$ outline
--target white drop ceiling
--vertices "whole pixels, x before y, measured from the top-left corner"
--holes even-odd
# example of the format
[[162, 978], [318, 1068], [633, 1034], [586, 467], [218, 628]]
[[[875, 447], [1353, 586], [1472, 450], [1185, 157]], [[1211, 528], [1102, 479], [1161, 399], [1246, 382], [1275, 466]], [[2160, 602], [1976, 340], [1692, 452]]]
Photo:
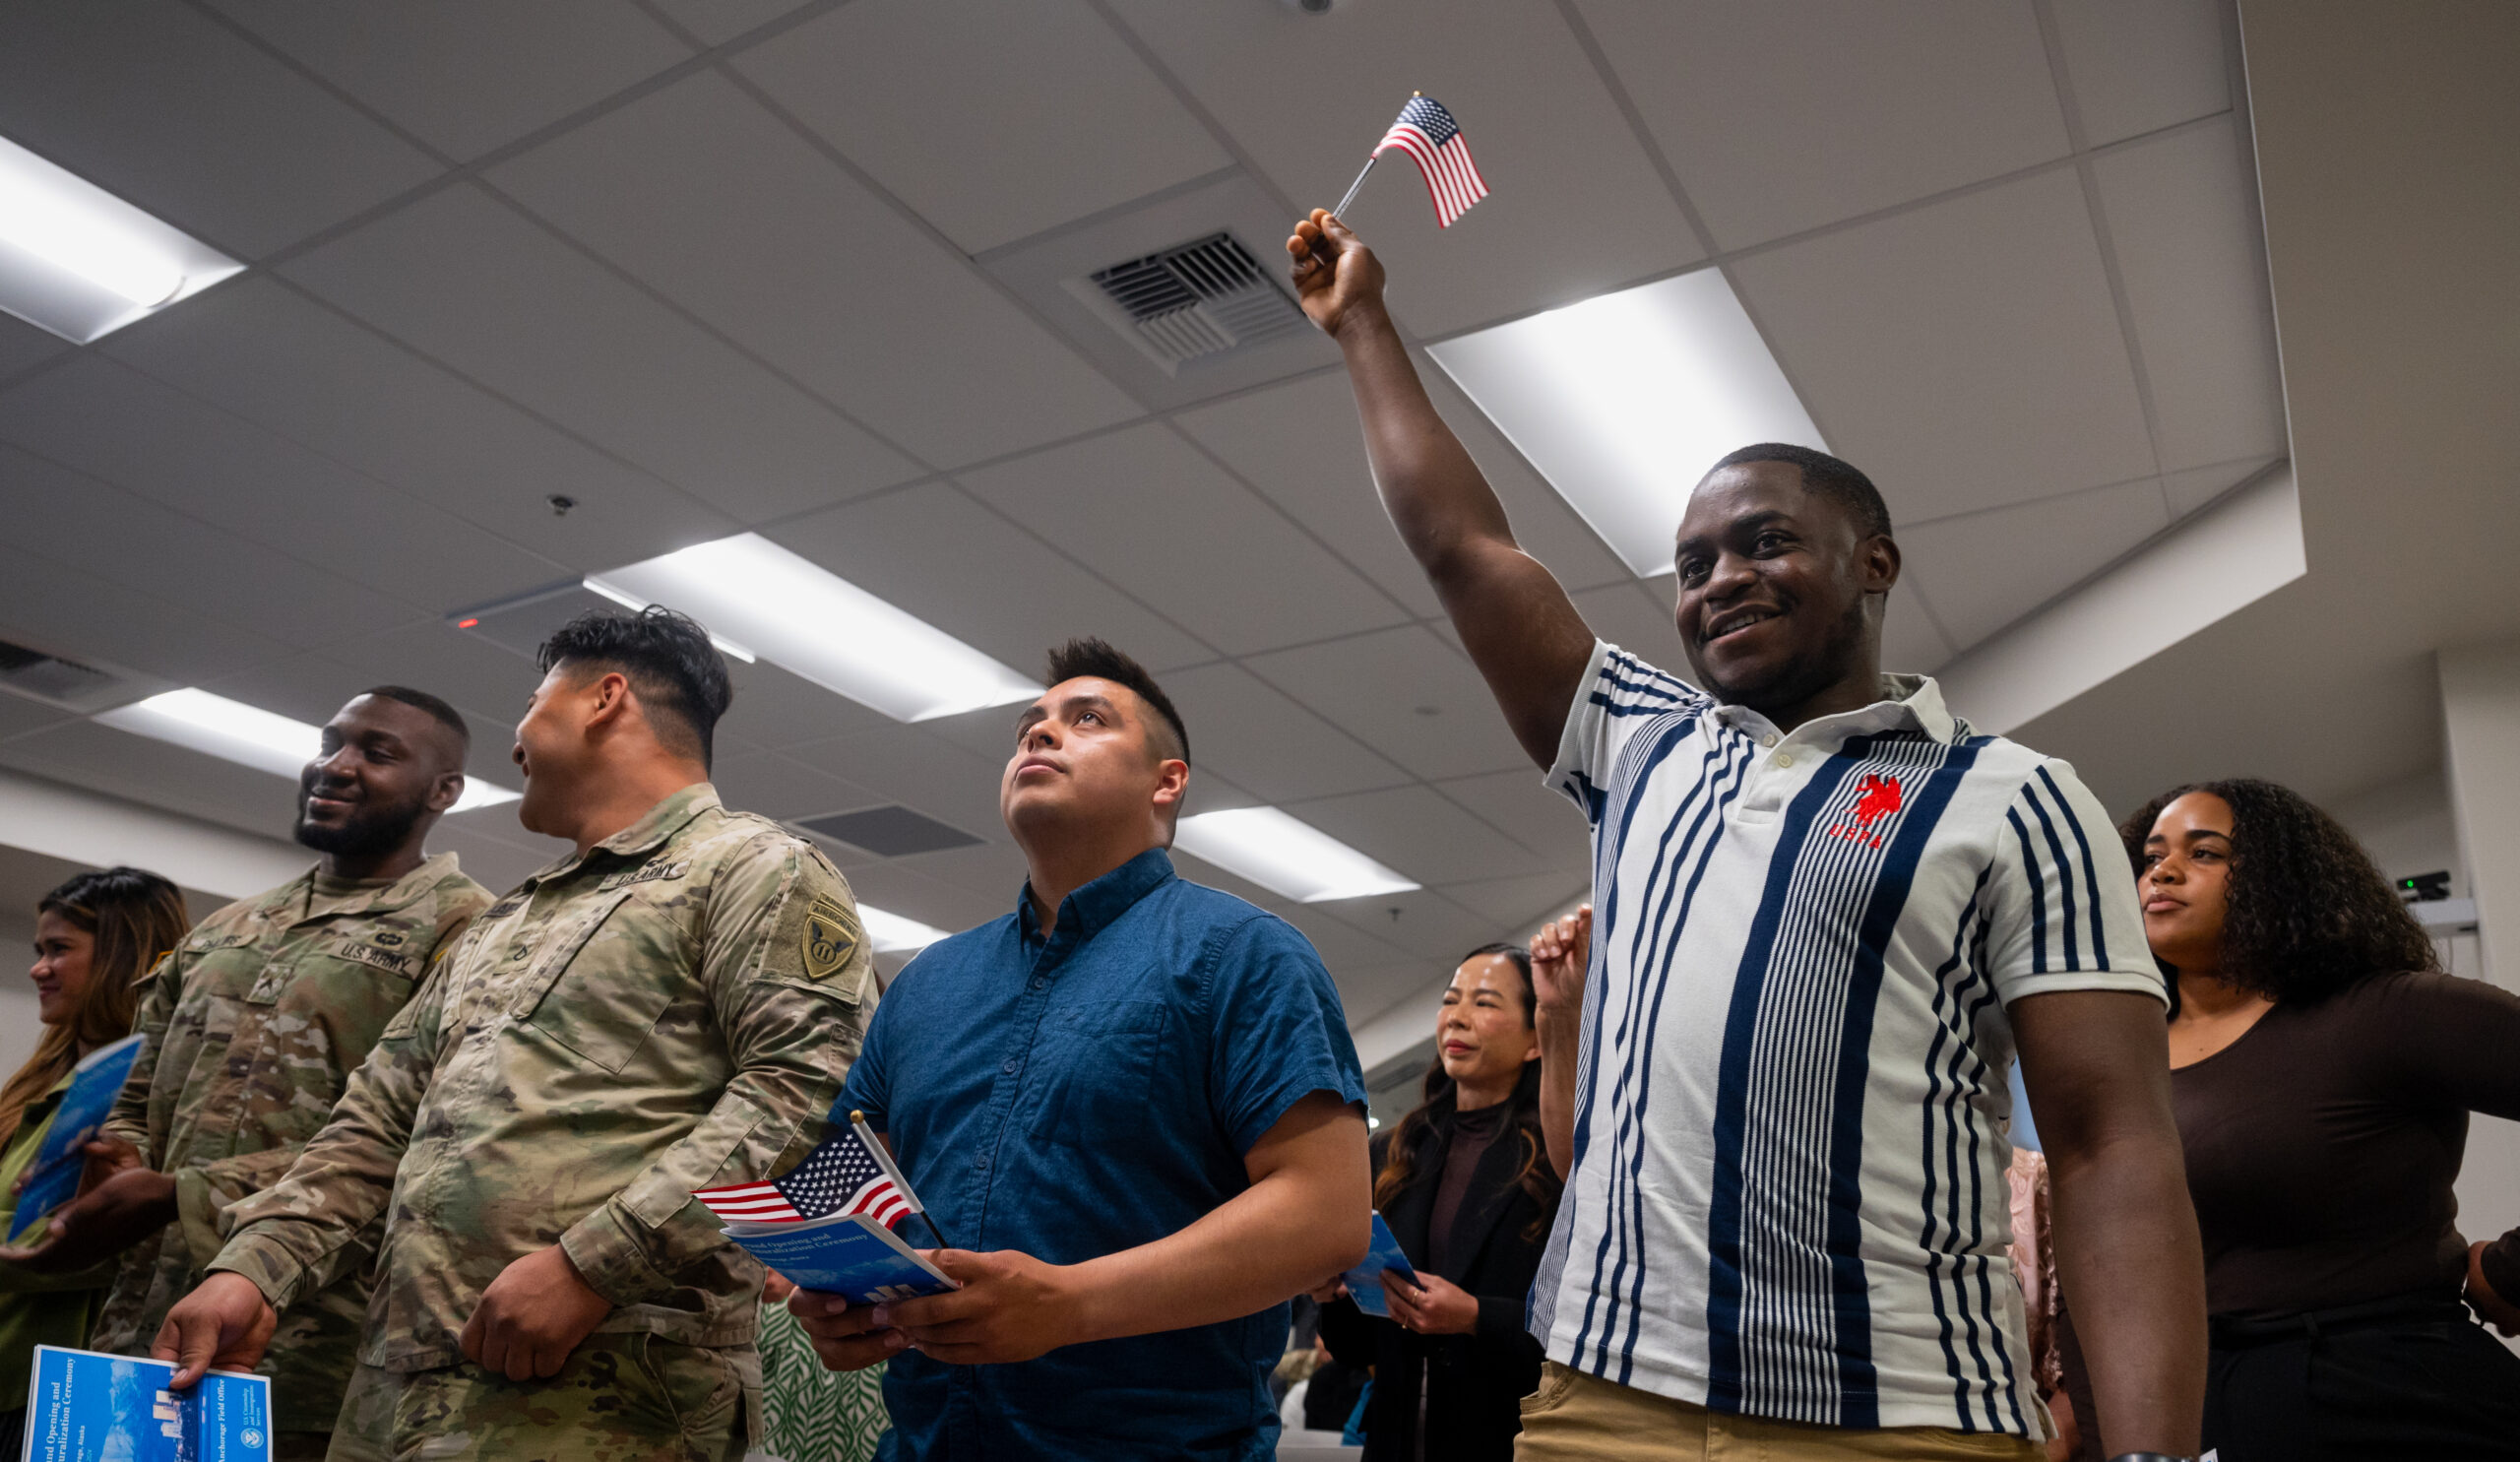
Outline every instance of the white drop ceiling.
[[[1890, 633], [1897, 667], [1930, 671], [2285, 455], [2285, 418], [2230, 17], [2214, 0], [1679, 4], [1664, 0], [1355, 0], [1319, 19], [1273, 0], [446, 0], [426, 7], [346, 7], [313, 0], [21, 0], [0, 10], [0, 132], [248, 263], [246, 274], [85, 349], [0, 317], [0, 636], [319, 722], [363, 684], [402, 680], [450, 697], [474, 720], [476, 771], [497, 778], [532, 667], [446, 616], [717, 537], [756, 531], [1027, 672], [1063, 636], [1099, 632], [1166, 672], [1200, 753], [1193, 808], [1278, 804], [1427, 886], [1399, 896], [1300, 907], [1200, 866], [1311, 933], [1362, 1022], [1439, 975], [1463, 948], [1525, 931], [1586, 883], [1581, 822], [1541, 792], [1375, 503], [1336, 355], [1317, 341], [1274, 379], [1187, 402], [1097, 366], [1112, 350], [1019, 288], [1023, 263], [1190, 199], [1264, 197], [1279, 215], [1332, 199], [1411, 89], [1437, 95], [1462, 118], [1494, 196], [1440, 234], [1414, 178], [1383, 168], [1353, 214], [1390, 261], [1402, 326], [1423, 344], [1710, 263], [1722, 267], [1829, 442], [1884, 487], [1911, 561]], [[884, 860], [834, 849], [868, 902], [948, 928], [1003, 913], [1022, 872], [993, 810], [1004, 711], [906, 727], [757, 664], [721, 730], [719, 782], [732, 802], [788, 819], [896, 801], [986, 839], [982, 846]], [[0, 765], [277, 837], [289, 814], [285, 783], [0, 696]], [[1521, 534], [1606, 634], [1673, 663], [1666, 579], [1636, 581], [1456, 391], [1437, 398], [1498, 483]], [[442, 838], [488, 881], [513, 880], [549, 854], [498, 807], [452, 818]]]

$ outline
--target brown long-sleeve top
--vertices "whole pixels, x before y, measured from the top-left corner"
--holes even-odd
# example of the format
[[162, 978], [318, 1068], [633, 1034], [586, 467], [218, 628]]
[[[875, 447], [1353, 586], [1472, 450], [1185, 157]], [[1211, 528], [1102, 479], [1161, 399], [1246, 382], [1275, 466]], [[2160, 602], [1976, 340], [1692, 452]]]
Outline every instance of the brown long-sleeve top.
[[[2453, 1183], [2459, 1172], [2471, 1112], [2520, 1119], [2520, 996], [2485, 982], [2432, 973], [2375, 977], [2328, 999], [2305, 1005], [2279, 1004], [2224, 1050], [2173, 1073], [2175, 1111], [2205, 1251], [2209, 1310], [2216, 1315], [2264, 1315], [2327, 1308], [2417, 1291], [2456, 1297], [2467, 1270], [2467, 1245], [2458, 1229]], [[2520, 1299], [2520, 1227], [2489, 1247], [2483, 1268], [2498, 1296]], [[2520, 1215], [2474, 1215], [2470, 1221], [2490, 1231]]]

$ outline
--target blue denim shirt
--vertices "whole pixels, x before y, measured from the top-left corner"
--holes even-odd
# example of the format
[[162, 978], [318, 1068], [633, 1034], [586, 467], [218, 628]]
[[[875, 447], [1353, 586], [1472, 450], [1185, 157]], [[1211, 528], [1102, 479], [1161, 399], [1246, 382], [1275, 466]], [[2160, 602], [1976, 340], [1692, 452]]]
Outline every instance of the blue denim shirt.
[[[1051, 1263], [1076, 1263], [1175, 1234], [1249, 1186], [1243, 1156], [1298, 1100], [1318, 1090], [1361, 1103], [1363, 1081], [1335, 987], [1309, 941], [1284, 921], [1229, 895], [1179, 879], [1165, 852], [1153, 849], [1069, 895], [1046, 941], [1021, 896], [1015, 914], [930, 946], [898, 977], [879, 1005], [842, 1100], [889, 1135], [910, 1180], [948, 1244], [974, 1250], [1016, 1249]], [[1093, 1458], [1268, 1459], [1279, 1430], [1267, 1382], [1289, 1332], [1283, 1303], [1242, 1319], [1179, 1331], [1081, 1344], [1018, 1365], [954, 1367], [909, 1351], [892, 1360], [883, 1385], [895, 1431], [885, 1455], [918, 1459]]]

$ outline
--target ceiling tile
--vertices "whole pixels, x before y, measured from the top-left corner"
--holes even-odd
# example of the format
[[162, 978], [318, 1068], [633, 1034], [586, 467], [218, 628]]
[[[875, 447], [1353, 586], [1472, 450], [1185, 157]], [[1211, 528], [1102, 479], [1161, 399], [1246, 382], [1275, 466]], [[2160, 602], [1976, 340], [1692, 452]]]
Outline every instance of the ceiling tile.
[[[1102, 636], [1157, 670], [1213, 660], [1214, 654], [1161, 615], [1132, 600], [966, 492], [942, 482], [924, 484], [835, 507], [780, 526], [768, 536], [880, 598], [1028, 673], [1035, 673], [1051, 644], [1081, 634]], [[992, 734], [1013, 721], [1010, 710], [993, 714]]]
[[2230, 0], [2051, 0], [2069, 81], [2080, 112], [2086, 146], [2100, 146], [2229, 109], [2231, 100], [2224, 24]]
[[0, 436], [204, 522], [431, 611], [441, 611], [551, 580], [558, 567], [431, 506], [385, 487], [278, 435], [208, 407], [102, 356], [90, 355], [0, 395]]
[[1519, 843], [1552, 861], [1569, 861], [1581, 873], [1589, 858], [1585, 823], [1581, 812], [1564, 795], [1546, 788], [1537, 767], [1436, 782], [1436, 790]]
[[11, 694], [0, 696], [0, 741], [78, 719], [74, 714], [32, 700]]
[[337, 5], [324, 0], [210, 0], [218, 9], [431, 147], [459, 160], [469, 159], [555, 121], [692, 55], [691, 50], [627, 0], [542, 0], [521, 5], [502, 0], [439, 0], [412, 6]]
[[1178, 415], [1179, 426], [1279, 506], [1302, 522], [1353, 566], [1419, 615], [1440, 614], [1441, 605], [1418, 563], [1401, 541], [1377, 495], [1346, 372], [1315, 374]]
[[283, 273], [363, 320], [747, 522], [797, 511], [915, 476], [913, 464], [473, 187], [443, 191], [289, 263]]
[[1796, 0], [1782, 4], [1675, 5], [1664, 0], [1578, 0], [1578, 5], [1721, 248], [1732, 249], [1819, 226], [2062, 157], [2069, 147], [2034, 11], [2010, 0], [1919, 0], [1888, 7], [1871, 0]]
[[1329, 915], [1322, 906], [1296, 904], [1265, 894], [1250, 901], [1293, 925], [1313, 947], [1335, 979], [1343, 977], [1343, 972], [1383, 966], [1405, 958], [1403, 951], [1366, 931]]
[[1140, 414], [1140, 408], [971, 269], [716, 73], [702, 73], [625, 106], [497, 168], [492, 180], [550, 221], [931, 465], [956, 465], [1017, 451]]
[[[787, 822], [834, 810], [877, 804], [884, 799], [862, 788], [776, 752], [755, 751], [719, 756], [711, 767], [711, 779], [725, 806]], [[865, 860], [861, 858], [846, 859], [850, 865]]]
[[1407, 772], [1236, 665], [1217, 664], [1166, 674], [1163, 683], [1188, 724], [1198, 775], [1221, 775], [1261, 801], [1275, 803], [1401, 785], [1411, 780]]
[[493, 753], [493, 764], [504, 762], [514, 742], [513, 730], [542, 674], [531, 661], [477, 636], [458, 632], [442, 621], [410, 623], [382, 633], [326, 647], [320, 655], [362, 683], [392, 683], [412, 686], [448, 700], [465, 713], [475, 736], [475, 766], [484, 750]]
[[1612, 642], [1654, 664], [1669, 666], [1674, 673], [1688, 675], [1687, 662], [1675, 628], [1671, 593], [1675, 580], [1668, 575], [1649, 580], [1615, 584], [1572, 596], [1576, 607], [1596, 637]]
[[1249, 658], [1248, 668], [1418, 776], [1436, 778], [1499, 771], [1527, 764], [1482, 679], [1465, 656], [1423, 627], [1408, 626]]
[[11, 316], [0, 314], [0, 378], [13, 376], [72, 349], [66, 341]]
[[1101, 436], [964, 476], [961, 479], [978, 495], [1219, 649], [1237, 654], [1402, 621], [1405, 611], [1166, 427], [1149, 425]]
[[[1449, 900], [1493, 919], [1511, 931], [1507, 938], [1526, 943], [1544, 921], [1569, 913], [1591, 895], [1590, 869], [1581, 853], [1565, 871], [1446, 886], [1443, 891]], [[1581, 823], [1577, 822], [1579, 848]]]
[[[249, 419], [581, 574], [628, 563], [737, 530], [736, 521], [646, 472], [602, 454], [283, 283], [259, 276], [109, 338], [104, 351], [187, 393]], [[576, 503], [564, 516], [547, 500], [556, 492]]]
[[15, 0], [0, 9], [0, 133], [230, 254], [256, 258], [413, 187], [440, 170], [433, 160], [204, 14], [176, 0]]
[[0, 446], [0, 518], [27, 543], [113, 545], [110, 552], [78, 553], [79, 562], [122, 589], [164, 598], [184, 612], [208, 614], [288, 645], [304, 648], [374, 632], [410, 618], [412, 610], [341, 574], [318, 568], [13, 447]]
[[1411, 985], [1439, 984], [1469, 950], [1491, 941], [1512, 937], [1517, 931], [1487, 916], [1468, 909], [1432, 889], [1313, 906], [1426, 962], [1423, 980]]
[[[1349, 212], [1390, 268], [1393, 310], [1419, 333], [1441, 333], [1579, 298], [1697, 260], [1702, 253], [1646, 154], [1554, 7], [1516, 0], [1456, 0], [1437, 11], [1406, 4], [1358, 4], [1317, 17], [1275, 3], [1180, 4], [1173, 0], [1114, 0], [1113, 8], [1234, 137], [1296, 210], [1332, 206], [1416, 86], [1440, 99], [1459, 119], [1492, 194], [1450, 229], [1437, 229], [1425, 191], [1401, 154], [1387, 157]], [[1301, 103], [1291, 104], [1290, 79], [1300, 79]]]
[[833, 0], [650, 0], [651, 8], [666, 16], [706, 45], [718, 46], [799, 9], [827, 9]]
[[2163, 485], [2173, 519], [2182, 518], [2206, 506], [2231, 489], [2257, 477], [2276, 459], [2269, 457], [2216, 465], [2165, 475]]
[[2070, 169], [2055, 170], [1744, 259], [1732, 266], [1735, 285], [1838, 454], [1863, 469], [1879, 485], [1896, 519], [1913, 522], [2156, 473], [2131, 371], [2081, 189]]
[[[288, 654], [288, 646], [243, 627], [187, 610], [144, 591], [133, 590], [66, 562], [25, 551], [12, 541], [0, 540], [0, 637], [21, 639], [73, 658], [97, 658], [178, 684]], [[13, 536], [31, 543], [42, 540], [38, 535], [13, 526]], [[9, 473], [0, 471], [0, 489], [5, 489]]]
[[0, 765], [84, 788], [109, 791], [113, 795], [287, 842], [295, 811], [294, 788], [288, 779], [254, 770], [183, 747], [114, 730], [93, 722], [78, 721], [0, 743]]
[[[1405, 962], [1332, 970], [1349, 1026], [1354, 1031], [1392, 1010], [1430, 985], [1446, 982], [1449, 972], [1443, 969], [1440, 960], [1412, 959]], [[1416, 1104], [1423, 1066], [1414, 1066], [1398, 1078], [1404, 1092], [1400, 1100], [1403, 1110]], [[1433, 1032], [1431, 1020], [1427, 1027], [1426, 1048], [1431, 1050]]]
[[2158, 483], [2148, 479], [1989, 511], [1911, 530], [1900, 537], [1907, 558], [1932, 574], [1935, 607], [1963, 651], [1968, 649], [2133, 548], [2167, 526], [2170, 518]]
[[727, 667], [735, 698], [720, 727], [721, 735], [731, 734], [754, 746], [777, 748], [884, 730], [899, 725], [882, 714], [767, 662], [730, 662]]
[[[981, 756], [916, 726], [884, 723], [830, 739], [787, 748], [787, 755], [876, 794], [880, 800], [900, 804], [983, 838], [997, 839], [1003, 826], [998, 809], [998, 789], [1003, 759]], [[806, 808], [811, 813], [854, 808]]]
[[736, 67], [973, 255], [1231, 164], [1231, 159], [1126, 44], [1081, 0], [857, 0], [744, 52]]
[[2273, 456], [2285, 449], [2284, 408], [2271, 296], [2256, 213], [2254, 173], [2229, 119], [2106, 154], [2092, 162], [2154, 400], [2163, 469], [2174, 471], [2249, 456]]
[[965, 889], [902, 863], [878, 862], [851, 867], [844, 872], [854, 896], [861, 902], [955, 933], [1009, 915], [1014, 907], [1014, 885], [991, 895]]

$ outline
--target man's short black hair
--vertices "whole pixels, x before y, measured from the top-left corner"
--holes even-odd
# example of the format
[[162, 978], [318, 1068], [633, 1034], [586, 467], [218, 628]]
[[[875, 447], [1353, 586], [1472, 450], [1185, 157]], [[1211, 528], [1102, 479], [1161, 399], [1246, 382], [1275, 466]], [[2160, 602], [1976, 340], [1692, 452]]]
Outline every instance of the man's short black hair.
[[1866, 475], [1842, 459], [1814, 449], [1786, 443], [1760, 443], [1738, 449], [1723, 457], [1709, 472], [1746, 463], [1783, 462], [1798, 467], [1806, 490], [1832, 498], [1845, 510], [1858, 529], [1859, 538], [1893, 537], [1891, 517], [1882, 496]]
[[1074, 638], [1047, 652], [1047, 683], [1053, 684], [1083, 676], [1099, 677], [1129, 688], [1155, 710], [1169, 729], [1177, 749], [1174, 753], [1187, 764], [1190, 758], [1186, 726], [1170, 699], [1140, 663], [1098, 637]]
[[370, 687], [357, 694], [392, 700], [420, 710], [453, 732], [459, 751], [458, 771], [462, 769], [462, 755], [469, 753], [471, 738], [469, 727], [462, 715], [449, 702], [423, 691], [399, 685], [379, 685]]
[[705, 768], [712, 763], [714, 727], [731, 703], [732, 691], [725, 664], [700, 622], [659, 604], [633, 614], [601, 609], [585, 611], [557, 630], [538, 647], [537, 666], [546, 672], [561, 665], [619, 671], [629, 680], [661, 737], [679, 752], [696, 753]]

